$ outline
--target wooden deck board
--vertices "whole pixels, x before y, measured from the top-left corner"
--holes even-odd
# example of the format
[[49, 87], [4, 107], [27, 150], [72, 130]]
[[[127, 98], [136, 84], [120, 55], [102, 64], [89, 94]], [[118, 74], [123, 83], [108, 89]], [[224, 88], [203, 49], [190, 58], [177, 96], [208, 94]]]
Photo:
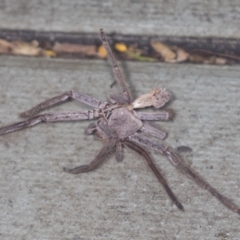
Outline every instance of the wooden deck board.
[[[125, 160], [121, 163], [117, 163], [113, 155], [98, 170], [75, 176], [62, 172], [62, 166], [74, 166], [89, 162], [101, 147], [102, 143], [94, 137], [83, 135], [88, 122], [75, 123], [43, 124], [27, 130], [14, 133], [0, 137], [1, 167], [0, 181], [1, 189], [1, 233], [3, 239], [14, 238], [51, 239], [55, 238], [68, 239], [216, 239], [225, 234], [234, 240], [239, 233], [239, 216], [224, 207], [208, 193], [179, 172], [163, 157], [153, 153], [154, 160], [185, 208], [185, 212], [180, 212], [172, 203], [142, 158], [128, 149], [125, 149]], [[189, 146], [193, 152], [181, 153], [184, 161], [203, 176], [215, 187], [239, 204], [240, 170], [239, 157], [240, 153], [239, 122], [239, 77], [240, 71], [238, 67], [227, 67], [187, 65], [174, 65], [155, 63], [132, 63], [126, 63], [125, 71], [131, 88], [136, 96], [144, 93], [157, 86], [165, 87], [174, 94], [174, 99], [169, 106], [175, 110], [176, 116], [173, 122], [161, 124], [162, 128], [170, 132], [166, 142], [175, 149], [181, 146]], [[113, 80], [110, 68], [106, 61], [94, 61], [12, 57], [0, 56], [1, 95], [0, 106], [1, 125], [20, 120], [17, 114], [46, 99], [71, 89], [76, 89], [104, 100], [109, 92]], [[86, 108], [74, 101], [54, 108], [52, 111]]]

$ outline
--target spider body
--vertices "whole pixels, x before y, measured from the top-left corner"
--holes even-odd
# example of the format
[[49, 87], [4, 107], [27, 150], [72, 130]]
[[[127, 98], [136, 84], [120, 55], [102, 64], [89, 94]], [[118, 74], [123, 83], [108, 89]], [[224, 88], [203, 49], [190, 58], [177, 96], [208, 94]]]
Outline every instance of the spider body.
[[108, 127], [118, 135], [116, 136], [120, 139], [124, 139], [128, 137], [137, 132], [141, 128], [143, 124], [141, 120], [135, 116], [132, 112], [125, 107], [122, 107], [114, 110], [113, 111], [109, 119], [108, 120]]
[[[133, 100], [125, 81], [119, 69], [113, 54], [102, 29], [101, 28], [100, 33], [103, 44], [107, 50], [109, 59], [112, 65], [117, 82], [121, 89], [121, 92], [110, 95], [110, 102], [105, 102], [77, 91], [70, 91], [56, 97], [47, 100], [27, 111], [21, 114], [21, 117], [27, 117], [28, 119], [20, 122], [2, 127], [0, 127], [0, 135], [34, 126], [40, 123], [47, 123], [65, 121], [98, 120], [94, 123], [92, 123], [85, 129], [86, 134], [96, 134], [106, 143], [93, 160], [88, 164], [72, 168], [64, 167], [65, 172], [76, 174], [93, 170], [97, 168], [105, 159], [109, 154], [115, 151], [117, 161], [123, 161], [123, 145], [139, 153], [146, 161], [151, 169], [162, 185], [168, 195], [173, 202], [181, 211], [185, 209], [168, 185], [166, 181], [154, 163], [150, 155], [146, 149], [153, 150], [161, 155], [165, 155], [172, 164], [219, 200], [223, 205], [240, 215], [240, 208], [229, 199], [220, 193], [205, 180], [186, 165], [178, 155], [168, 146], [158, 142], [166, 137], [166, 132], [158, 128], [152, 121], [166, 121], [171, 119], [172, 115], [170, 111], [161, 109], [171, 98], [171, 94], [164, 89], [156, 88], [148, 93], [144, 94]], [[37, 115], [41, 111], [45, 109], [72, 99], [88, 105], [93, 109], [68, 112], [55, 112]], [[150, 112], [138, 111], [139, 108], [154, 107], [156, 112]]]

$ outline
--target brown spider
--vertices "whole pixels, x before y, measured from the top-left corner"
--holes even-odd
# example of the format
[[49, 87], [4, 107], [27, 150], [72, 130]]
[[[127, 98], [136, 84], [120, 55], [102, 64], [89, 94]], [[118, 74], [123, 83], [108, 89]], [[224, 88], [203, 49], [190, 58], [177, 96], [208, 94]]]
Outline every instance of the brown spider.
[[[153, 140], [146, 135], [162, 140], [166, 137], [166, 133], [154, 125], [149, 122], [159, 120], [166, 121], [171, 118], [171, 113], [166, 110], [158, 110], [154, 113], [148, 112], [139, 112], [134, 109], [150, 107], [159, 108], [163, 107], [171, 98], [171, 94], [164, 89], [156, 88], [133, 101], [124, 79], [120, 71], [103, 30], [100, 28], [100, 36], [113, 68], [116, 79], [121, 88], [121, 92], [109, 96], [110, 102], [104, 102], [79, 92], [75, 91], [70, 91], [58, 96], [45, 101], [25, 112], [21, 114], [21, 117], [30, 117], [26, 120], [0, 128], [0, 135], [30, 127], [42, 123], [66, 121], [78, 121], [83, 120], [98, 119], [96, 123], [91, 123], [86, 130], [87, 135], [95, 133], [107, 143], [101, 150], [94, 159], [94, 160], [87, 165], [83, 165], [73, 168], [63, 167], [64, 171], [75, 174], [90, 171], [98, 167], [111, 152], [115, 149], [117, 161], [123, 161], [123, 145], [124, 145], [134, 150], [144, 157], [150, 167], [166, 191], [168, 195], [174, 203], [180, 210], [184, 211], [184, 208], [170, 188], [165, 180], [155, 165], [145, 147], [153, 150], [163, 155], [167, 156], [171, 163], [203, 188], [207, 190], [224, 205], [236, 213], [240, 214], [240, 208], [229, 199], [221, 194], [205, 180], [188, 167], [174, 151], [168, 146]], [[40, 111], [72, 99], [73, 99], [93, 107], [91, 110], [68, 112], [59, 112], [36, 115]]]

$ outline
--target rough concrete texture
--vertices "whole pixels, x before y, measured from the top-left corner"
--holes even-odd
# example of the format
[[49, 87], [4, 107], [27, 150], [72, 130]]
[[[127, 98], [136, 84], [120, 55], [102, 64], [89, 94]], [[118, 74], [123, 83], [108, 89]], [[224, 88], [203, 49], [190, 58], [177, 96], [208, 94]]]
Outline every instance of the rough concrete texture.
[[[0, 137], [0, 150], [1, 154], [0, 169], [0, 233], [1, 239], [192, 239], [240, 239], [239, 227], [240, 217], [223, 206], [207, 192], [179, 172], [163, 157], [153, 153], [154, 160], [185, 208], [185, 212], [180, 212], [172, 203], [155, 177], [142, 158], [130, 150], [125, 148], [125, 160], [119, 164], [112, 155], [98, 170], [83, 174], [73, 175], [62, 172], [62, 166], [75, 166], [90, 162], [103, 144], [96, 137], [84, 135], [84, 129], [90, 122], [85, 122], [68, 123], [43, 124], [30, 129], [13, 133]], [[240, 67], [228, 67], [185, 65], [174, 65], [155, 63], [126, 63], [124, 69], [130, 86], [136, 96], [147, 92], [157, 86], [165, 87], [176, 96], [169, 106], [175, 110], [176, 114], [174, 121], [161, 124], [162, 128], [169, 131], [169, 137], [165, 142], [174, 148], [185, 146], [192, 148], [192, 152], [181, 152], [184, 161], [203, 176], [215, 187], [240, 205], [240, 164], [239, 160], [240, 152], [239, 122], [240, 116], [239, 83]], [[1, 125], [19, 121], [18, 113], [26, 110], [49, 97], [57, 95], [67, 90], [75, 89], [104, 100], [109, 92], [113, 80], [110, 68], [106, 61], [60, 60], [0, 56], [0, 63], [0, 115]], [[53, 111], [86, 108], [82, 104], [71, 102], [51, 109]]]
[[101, 27], [105, 29], [109, 32], [114, 31], [125, 34], [150, 34], [180, 36], [203, 36], [240, 38], [240, 33], [239, 29], [240, 21], [239, 17], [240, 13], [240, 2], [237, 0], [213, 0], [209, 1], [189, 0], [180, 0], [176, 1], [172, 0], [150, 0], [146, 1], [122, 0], [103, 1], [91, 0], [87, 2], [82, 0], [63, 1], [33, 0], [2, 0], [0, 3], [0, 28], [20, 29], [52, 31], [79, 32], [96, 32]]

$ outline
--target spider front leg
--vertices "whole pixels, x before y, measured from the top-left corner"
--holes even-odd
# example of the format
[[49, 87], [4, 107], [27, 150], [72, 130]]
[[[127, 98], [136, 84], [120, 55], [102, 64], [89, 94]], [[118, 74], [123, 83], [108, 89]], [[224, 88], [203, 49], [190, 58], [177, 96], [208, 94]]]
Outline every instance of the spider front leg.
[[94, 108], [100, 109], [106, 107], [108, 103], [107, 102], [103, 102], [97, 99], [82, 93], [75, 91], [72, 90], [72, 91], [67, 92], [60, 95], [47, 100], [28, 110], [20, 114], [21, 117], [30, 117], [35, 115], [38, 113], [43, 110], [64, 102], [72, 100], [76, 100], [80, 102], [84, 103]]
[[85, 172], [91, 171], [95, 169], [101, 164], [103, 163], [103, 162], [106, 158], [113, 150], [116, 144], [116, 140], [114, 139], [110, 139], [108, 143], [104, 146], [94, 159], [93, 161], [86, 165], [83, 165], [76, 167], [73, 168], [63, 167], [63, 170], [69, 173], [76, 174], [80, 173]]
[[182, 162], [181, 158], [169, 147], [165, 145], [156, 143], [152, 141], [151, 142], [148, 138], [138, 135], [140, 134], [135, 134], [131, 136], [130, 135], [129, 139], [134, 142], [146, 147], [150, 148], [163, 155], [167, 156], [170, 161], [173, 165], [179, 169], [190, 178], [194, 180], [197, 184], [208, 191], [215, 197], [224, 205], [231, 210], [239, 214], [240, 214], [240, 207], [235, 204], [231, 200], [220, 193], [205, 180], [186, 165]]
[[128, 103], [130, 103], [132, 99], [130, 92], [127, 87], [125, 80], [119, 68], [113, 53], [110, 47], [105, 34], [103, 30], [104, 29], [100, 29], [100, 36], [103, 44], [107, 52], [108, 56], [108, 58], [110, 62], [113, 67], [114, 74], [116, 79], [122, 90], [122, 92], [124, 96], [125, 100], [127, 100]]
[[84, 111], [80, 111], [52, 113], [48, 113], [32, 117], [24, 121], [2, 127], [0, 127], [0, 135], [6, 134], [15, 131], [23, 129], [34, 126], [40, 123], [56, 122], [67, 121], [73, 121], [88, 120], [98, 118], [101, 114], [99, 110], [86, 110]]

